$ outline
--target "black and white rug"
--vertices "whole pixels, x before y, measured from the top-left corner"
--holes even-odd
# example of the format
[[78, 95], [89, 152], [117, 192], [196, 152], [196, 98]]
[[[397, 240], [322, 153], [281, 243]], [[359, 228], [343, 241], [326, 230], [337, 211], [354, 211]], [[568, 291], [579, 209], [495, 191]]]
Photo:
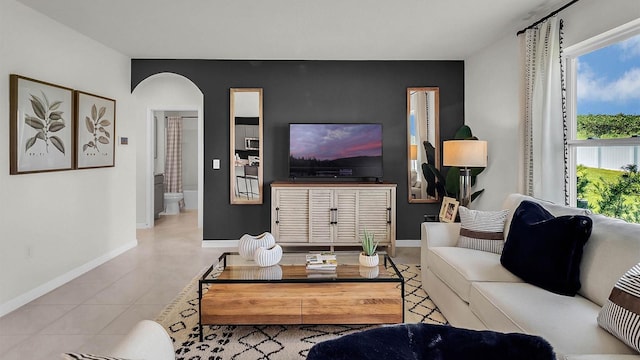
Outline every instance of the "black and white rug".
[[[307, 325], [211, 326], [204, 326], [204, 342], [199, 342], [198, 311], [198, 276], [193, 279], [170, 305], [166, 307], [156, 319], [168, 332], [174, 342], [177, 360], [225, 360], [229, 359], [248, 360], [305, 359], [310, 348], [317, 343], [362, 330], [377, 327], [381, 325]], [[419, 323], [446, 324], [445, 319], [421, 287], [420, 266], [399, 264], [398, 267], [405, 279], [405, 323]]]

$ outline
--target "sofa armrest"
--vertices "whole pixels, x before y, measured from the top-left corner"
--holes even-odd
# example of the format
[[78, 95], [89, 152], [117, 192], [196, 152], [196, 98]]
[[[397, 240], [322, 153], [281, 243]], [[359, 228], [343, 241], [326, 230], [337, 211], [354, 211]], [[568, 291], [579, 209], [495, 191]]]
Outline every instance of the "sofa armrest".
[[111, 353], [111, 356], [131, 359], [150, 360], [175, 360], [175, 354], [172, 340], [162, 326], [156, 322], [149, 320], [141, 320], [134, 327], [116, 347]]
[[422, 248], [425, 249], [429, 247], [452, 247], [457, 245], [460, 229], [460, 223], [429, 222], [423, 222], [421, 226], [421, 236]]

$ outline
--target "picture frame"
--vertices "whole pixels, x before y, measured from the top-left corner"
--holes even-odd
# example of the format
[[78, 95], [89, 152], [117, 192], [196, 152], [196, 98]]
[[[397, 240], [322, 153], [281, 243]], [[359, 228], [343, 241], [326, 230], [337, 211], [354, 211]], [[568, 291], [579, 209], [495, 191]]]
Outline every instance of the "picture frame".
[[439, 215], [440, 222], [446, 222], [450, 223], [455, 221], [459, 205], [459, 203], [456, 199], [449, 197], [443, 197], [443, 199]]
[[73, 112], [74, 104], [73, 89], [15, 74], [10, 74], [10, 175], [69, 170], [74, 169], [75, 143], [75, 132]]
[[75, 97], [76, 137], [76, 158], [75, 168], [82, 169], [108, 167], [115, 167], [115, 162], [116, 100], [93, 94], [77, 90], [74, 93]]

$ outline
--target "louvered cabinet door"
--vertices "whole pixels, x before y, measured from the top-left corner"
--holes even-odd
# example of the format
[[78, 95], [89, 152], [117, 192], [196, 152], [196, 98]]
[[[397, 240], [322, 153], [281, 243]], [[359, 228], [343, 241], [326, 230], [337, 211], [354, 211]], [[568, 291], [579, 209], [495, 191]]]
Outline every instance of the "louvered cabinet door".
[[272, 230], [277, 242], [286, 243], [309, 243], [309, 190], [298, 188], [272, 189]]
[[333, 226], [335, 208], [333, 202], [333, 191], [328, 189], [319, 189], [313, 188], [309, 190], [310, 207], [309, 214], [310, 231], [309, 242], [318, 244], [321, 243], [327, 244], [332, 242], [333, 234]]
[[358, 197], [359, 191], [350, 189], [349, 190], [335, 189], [334, 192], [335, 214], [334, 218], [336, 219], [334, 226], [334, 243], [349, 243], [353, 244], [359, 242], [357, 231], [358, 205]]
[[359, 191], [358, 213], [359, 233], [359, 238], [365, 229], [375, 235], [375, 240], [381, 244], [390, 242], [392, 238], [392, 223], [394, 217], [392, 203], [392, 195], [391, 190], [379, 189], [364, 189]]

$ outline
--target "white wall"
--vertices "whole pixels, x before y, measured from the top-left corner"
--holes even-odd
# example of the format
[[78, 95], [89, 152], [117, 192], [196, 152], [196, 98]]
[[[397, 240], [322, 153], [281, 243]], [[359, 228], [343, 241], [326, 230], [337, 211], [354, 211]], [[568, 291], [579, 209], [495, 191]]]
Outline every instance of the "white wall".
[[[465, 121], [472, 129], [475, 135], [489, 143], [489, 166], [478, 178], [477, 189], [484, 188], [486, 192], [472, 204], [475, 209], [499, 209], [505, 197], [510, 193], [519, 191], [519, 168], [521, 164], [521, 156], [518, 135], [521, 130], [519, 126], [520, 110], [520, 60], [519, 41], [514, 32], [507, 34], [500, 40], [465, 60]], [[581, 0], [559, 14], [564, 21], [564, 47], [570, 46], [640, 17], [640, 0], [618, 0], [612, 1], [590, 0]]]
[[[151, 120], [150, 115], [155, 110], [175, 111], [190, 110], [197, 110], [199, 114], [199, 126], [202, 126], [203, 110], [203, 94], [192, 81], [182, 76], [170, 73], [162, 73], [147, 78], [134, 89], [133, 95], [135, 103], [134, 114], [136, 125], [136, 133], [140, 135], [136, 144], [137, 156], [136, 160], [138, 171], [136, 178], [136, 216], [137, 226], [141, 228], [150, 226], [153, 219], [152, 209], [149, 208], [149, 197], [151, 193], [150, 184], [150, 175], [153, 171], [153, 165], [150, 161], [149, 145], [151, 140], [150, 133]], [[199, 202], [202, 203], [202, 184], [199, 183]], [[199, 153], [202, 154], [202, 139], [200, 139]], [[202, 211], [199, 215], [199, 223], [201, 224]], [[201, 158], [197, 163], [202, 164]], [[148, 134], [147, 138], [142, 134]], [[203, 177], [199, 175], [200, 180]]]
[[[0, 315], [5, 314], [129, 248], [136, 245], [135, 222], [135, 132], [130, 111], [130, 59], [67, 28], [13, 0], [0, 0], [0, 131], [0, 226]], [[13, 73], [116, 99], [116, 136], [128, 136], [131, 146], [115, 145], [115, 167], [19, 175], [9, 175], [9, 76]]]

